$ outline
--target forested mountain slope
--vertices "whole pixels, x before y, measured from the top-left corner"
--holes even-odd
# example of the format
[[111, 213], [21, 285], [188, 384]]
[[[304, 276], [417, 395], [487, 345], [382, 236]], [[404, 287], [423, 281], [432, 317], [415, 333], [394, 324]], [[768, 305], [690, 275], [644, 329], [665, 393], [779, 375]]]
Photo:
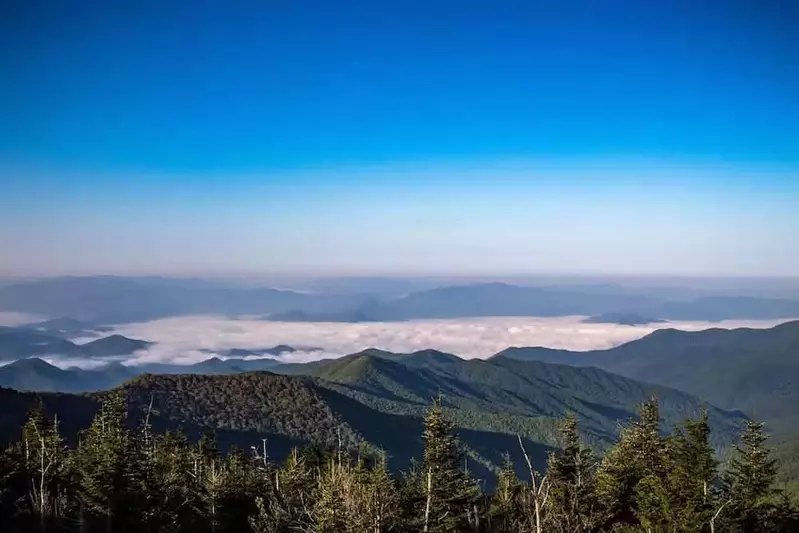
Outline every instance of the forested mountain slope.
[[[654, 394], [660, 399], [665, 423], [671, 425], [699, 412], [705, 404], [692, 396], [666, 387], [640, 382], [594, 368], [583, 368], [536, 362], [526, 362], [500, 357], [489, 360], [464, 360], [450, 354], [429, 350], [407, 354], [399, 354], [378, 350], [369, 350], [338, 359], [288, 367], [277, 367], [275, 371], [288, 371], [322, 378], [324, 385], [382, 412], [419, 417], [432, 398], [441, 393], [444, 405], [453, 408], [452, 417], [460, 427], [514, 434], [518, 432], [550, 444], [554, 434], [554, 421], [570, 411], [580, 418], [587, 439], [600, 447], [615, 438], [618, 420], [633, 416], [636, 406]], [[741, 415], [709, 407], [719, 446], [725, 443], [738, 431]]]
[[767, 420], [774, 428], [787, 429], [799, 426], [799, 414], [796, 408], [799, 403], [799, 321], [792, 321], [767, 329], [713, 329], [691, 332], [669, 329], [656, 331], [645, 337], [608, 350], [581, 352], [540, 348], [509, 348], [496, 355], [501, 357], [597, 367], [638, 380], [653, 382], [685, 391], [726, 409], [739, 409], [758, 418]]

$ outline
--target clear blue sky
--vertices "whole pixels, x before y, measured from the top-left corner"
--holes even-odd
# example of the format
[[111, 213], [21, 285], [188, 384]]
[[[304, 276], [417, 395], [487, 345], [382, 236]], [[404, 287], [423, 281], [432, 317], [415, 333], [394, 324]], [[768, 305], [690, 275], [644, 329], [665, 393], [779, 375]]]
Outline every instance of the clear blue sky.
[[0, 12], [0, 218], [1, 274], [241, 272], [396, 273], [527, 272], [786, 275], [799, 273], [799, 3], [791, 1], [451, 1], [73, 2], [4, 2]]

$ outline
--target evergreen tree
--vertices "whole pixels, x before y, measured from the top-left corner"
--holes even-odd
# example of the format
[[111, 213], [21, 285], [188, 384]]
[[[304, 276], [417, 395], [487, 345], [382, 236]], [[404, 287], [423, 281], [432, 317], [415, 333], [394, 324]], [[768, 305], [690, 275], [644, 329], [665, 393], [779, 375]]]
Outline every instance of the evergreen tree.
[[314, 510], [316, 506], [317, 490], [317, 481], [314, 476], [315, 471], [306, 464], [305, 456], [295, 448], [281, 467], [275, 471], [273, 480], [268, 479], [266, 484], [269, 488], [255, 499], [256, 510], [250, 518], [250, 525], [255, 533], [273, 533], [293, 531], [312, 531], [314, 526]]
[[[658, 402], [655, 397], [642, 404], [639, 410], [639, 419], [631, 421], [629, 427], [623, 428], [618, 443], [607, 452], [600, 465], [597, 475], [597, 493], [605, 508], [605, 525], [612, 524], [635, 526], [643, 521], [651, 524], [662, 520], [657, 511], [661, 504], [652, 499], [656, 496], [660, 499], [664, 493], [662, 485], [666, 472], [665, 455], [666, 441], [660, 434], [660, 419]], [[639, 499], [645, 495], [645, 507], [639, 508]], [[640, 482], [647, 480], [639, 487]]]
[[347, 482], [345, 469], [335, 460], [330, 458], [319, 479], [319, 495], [314, 512], [315, 520], [315, 532], [320, 533], [339, 533], [347, 530], [348, 518], [343, 497], [342, 490]]
[[397, 486], [388, 469], [387, 458], [381, 451], [371, 468], [366, 468], [364, 462], [360, 460], [354, 476], [357, 481], [357, 499], [362, 503], [350, 513], [354, 515], [350, 527], [353, 531], [367, 531], [377, 533], [394, 531], [399, 528], [400, 512], [400, 498]]
[[126, 412], [124, 399], [120, 392], [108, 396], [88, 429], [82, 437], [75, 455], [75, 467], [82, 508], [80, 522], [90, 530], [104, 530], [108, 533], [137, 530], [142, 516], [139, 501], [142, 496], [139, 474], [129, 433], [125, 426]]
[[496, 486], [488, 512], [488, 517], [491, 531], [499, 533], [513, 533], [526, 530], [532, 525], [529, 513], [530, 505], [528, 494], [529, 489], [518, 477], [509, 455], [506, 454], [502, 465], [498, 473]]
[[437, 399], [426, 415], [423, 437], [424, 441], [424, 460], [422, 464], [422, 480], [425, 499], [422, 527], [424, 531], [435, 532], [458, 532], [467, 530], [475, 525], [473, 515], [479, 499], [479, 491], [476, 483], [464, 469], [465, 457], [459, 447], [453, 424], [445, 415], [439, 399]]
[[710, 444], [710, 428], [706, 409], [698, 419], [688, 420], [680, 427], [676, 428], [673, 434], [667, 441], [666, 458], [668, 462], [667, 484], [669, 513], [672, 517], [672, 531], [690, 533], [707, 529], [715, 509], [714, 486], [717, 474], [717, 464], [714, 451]]
[[777, 531], [781, 517], [774, 504], [778, 490], [774, 487], [777, 471], [776, 461], [771, 457], [771, 451], [764, 445], [768, 437], [763, 430], [763, 423], [748, 421], [740, 438], [740, 442], [734, 446], [736, 454], [731, 461], [725, 477], [725, 496], [729, 502], [726, 515], [722, 515], [721, 523], [725, 525], [725, 529], [750, 533]]
[[68, 511], [66, 452], [63, 440], [59, 432], [59, 424], [57, 416], [51, 421], [45, 419], [41, 405], [37, 404], [31, 413], [22, 431], [20, 446], [23, 453], [23, 469], [27, 477], [27, 511], [37, 519], [40, 532], [59, 528]]
[[596, 475], [598, 460], [590, 449], [582, 444], [579, 433], [577, 419], [571, 414], [561, 423], [560, 430], [562, 451], [551, 454], [548, 463], [547, 476], [549, 484], [549, 499], [547, 510], [547, 530], [557, 532], [587, 533], [595, 530], [601, 518], [601, 512], [596, 490]]

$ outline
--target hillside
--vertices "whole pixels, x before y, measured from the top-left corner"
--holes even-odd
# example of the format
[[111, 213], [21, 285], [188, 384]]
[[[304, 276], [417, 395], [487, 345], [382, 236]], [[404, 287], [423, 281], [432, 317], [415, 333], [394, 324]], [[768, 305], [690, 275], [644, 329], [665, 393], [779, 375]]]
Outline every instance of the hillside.
[[[276, 367], [273, 371], [308, 375], [323, 379], [322, 384], [382, 412], [420, 417], [432, 397], [442, 394], [444, 405], [453, 410], [452, 416], [462, 428], [505, 433], [521, 432], [538, 441], [551, 444], [553, 423], [569, 411], [581, 418], [586, 437], [600, 447], [616, 437], [617, 421], [634, 416], [635, 407], [653, 394], [660, 398], [666, 425], [671, 425], [699, 412], [704, 403], [694, 397], [666, 387], [639, 382], [597, 369], [533, 362], [525, 362], [499, 357], [489, 361], [461, 359], [453, 355], [431, 350], [407, 354], [398, 354], [377, 350], [369, 350], [338, 359], [288, 367]], [[718, 434], [717, 445], [726, 442], [737, 430], [740, 419], [738, 415], [711, 408], [711, 418]]]
[[[618, 422], [633, 417], [637, 405], [655, 393], [661, 400], [666, 427], [698, 413], [704, 405], [698, 399], [667, 388], [645, 384], [595, 369], [496, 358], [492, 361], [468, 360], [433, 350], [404, 354], [372, 350], [339, 359], [300, 365], [277, 365], [273, 369], [302, 375], [279, 375], [266, 372], [230, 373], [229, 361], [211, 359], [192, 370], [226, 375], [179, 374], [175, 375], [140, 375], [120, 386], [135, 408], [141, 411], [153, 397], [157, 425], [163, 429], [183, 428], [196, 436], [209, 427], [218, 431], [223, 442], [247, 447], [265, 437], [275, 446], [275, 453], [283, 453], [299, 441], [328, 445], [340, 437], [353, 447], [362, 442], [387, 450], [395, 465], [402, 466], [420, 451], [421, 420], [432, 399], [441, 394], [443, 407], [453, 419], [477, 468], [492, 469], [499, 465], [505, 452], [517, 454], [516, 434], [521, 434], [538, 462], [544, 460], [546, 451], [556, 444], [556, 422], [570, 411], [580, 417], [585, 438], [601, 450], [616, 438]], [[728, 445], [740, 428], [741, 416], [710, 408], [714, 445]], [[27, 360], [11, 366], [25, 363], [40, 373], [44, 384], [60, 379], [74, 379], [75, 371], [58, 369], [40, 361]], [[127, 368], [116, 364], [117, 379], [124, 379]], [[101, 398], [105, 393], [91, 394], [91, 398]]]
[[795, 406], [799, 404], [799, 321], [792, 321], [767, 329], [714, 329], [692, 332], [670, 329], [658, 330], [647, 336], [612, 349], [586, 352], [574, 352], [541, 348], [510, 348], [499, 353], [499, 357], [597, 367], [635, 379], [656, 383], [688, 392], [726, 409], [740, 409], [759, 418], [768, 420], [775, 429], [796, 427], [799, 421]]

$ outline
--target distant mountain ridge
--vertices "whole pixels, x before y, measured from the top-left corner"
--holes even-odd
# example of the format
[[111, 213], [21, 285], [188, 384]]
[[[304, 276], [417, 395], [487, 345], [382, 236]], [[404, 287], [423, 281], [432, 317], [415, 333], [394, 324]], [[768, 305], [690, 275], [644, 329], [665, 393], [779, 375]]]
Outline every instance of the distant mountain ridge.
[[454, 318], [484, 316], [535, 316], [548, 317], [574, 315], [591, 316], [607, 313], [629, 313], [669, 320], [702, 320], [799, 318], [799, 301], [745, 296], [706, 296], [687, 299], [675, 290], [676, 297], [670, 300], [668, 291], [643, 293], [627, 287], [581, 288], [575, 285], [538, 287], [513, 285], [499, 282], [447, 286], [414, 291], [402, 296], [386, 294], [303, 292], [269, 288], [236, 286], [193, 280], [100, 276], [55, 278], [0, 286], [0, 311], [13, 311], [68, 318], [103, 324], [124, 323], [191, 314], [246, 315], [263, 316], [268, 320], [300, 322], [315, 321], [348, 322], [390, 321], [429, 318]]
[[666, 323], [667, 321], [660, 319], [647, 317], [636, 313], [604, 313], [586, 318], [581, 322], [589, 324], [613, 324], [631, 326], [646, 325], [655, 323]]
[[525, 348], [509, 348], [494, 356], [582, 366], [592, 366], [632, 378], [673, 387], [706, 399], [715, 405], [730, 409], [741, 409], [753, 415], [767, 420], [777, 427], [799, 427], [799, 412], [795, 407], [799, 402], [799, 321], [790, 321], [768, 329], [739, 328], [730, 330], [717, 328], [693, 332], [671, 329], [660, 329], [644, 337], [611, 349], [580, 352], [533, 347]]
[[56, 335], [24, 327], [6, 327], [0, 326], [0, 361], [11, 361], [31, 357], [58, 356], [64, 359], [74, 359], [78, 358], [101, 359], [116, 356], [130, 355], [137, 351], [146, 349], [154, 344], [147, 341], [127, 338], [121, 335], [112, 335], [96, 339], [84, 344], [78, 344]]

